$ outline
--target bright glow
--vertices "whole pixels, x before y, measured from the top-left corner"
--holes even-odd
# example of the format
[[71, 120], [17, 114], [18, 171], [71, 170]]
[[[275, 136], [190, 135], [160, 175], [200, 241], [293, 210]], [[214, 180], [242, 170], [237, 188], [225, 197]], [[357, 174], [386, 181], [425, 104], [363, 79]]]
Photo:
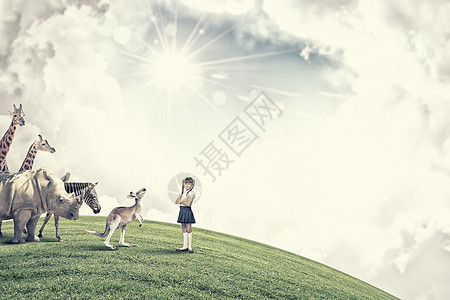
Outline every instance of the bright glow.
[[189, 84], [192, 77], [199, 74], [200, 70], [191, 63], [188, 58], [180, 53], [173, 52], [169, 52], [163, 54], [159, 59], [155, 60], [154, 64], [151, 71], [155, 74], [155, 80], [158, 86], [167, 90], [181, 89], [183, 85]]
[[131, 32], [129, 28], [124, 26], [120, 26], [115, 29], [113, 35], [114, 40], [119, 44], [127, 44], [131, 39]]
[[[145, 53], [133, 52], [126, 47], [115, 50], [140, 61], [139, 65], [133, 62], [132, 68], [135, 72], [121, 74], [122, 77], [137, 76], [142, 77], [141, 84], [132, 84], [133, 90], [126, 98], [140, 97], [145, 94], [145, 101], [151, 106], [157, 101], [167, 103], [167, 126], [169, 126], [170, 114], [178, 108], [183, 109], [183, 113], [190, 117], [188, 101], [192, 99], [200, 102], [214, 111], [227, 122], [228, 118], [219, 107], [228, 103], [226, 90], [236, 92], [235, 88], [230, 85], [231, 80], [227, 73], [228, 68], [233, 69], [233, 64], [248, 60], [272, 56], [299, 50], [297, 49], [259, 53], [249, 55], [225, 57], [218, 55], [212, 55], [213, 45], [232, 32], [232, 27], [216, 35], [212, 29], [212, 34], [207, 30], [210, 23], [204, 16], [200, 17], [190, 33], [179, 29], [178, 12], [175, 5], [173, 18], [169, 23], [165, 23], [163, 19], [155, 16], [151, 18], [154, 35], [149, 39], [136, 35], [136, 41], [140, 42], [145, 48]], [[217, 91], [213, 94], [209, 93], [211, 86]], [[200, 38], [206, 34], [211, 34], [208, 38]], [[208, 55], [202, 55], [209, 51]]]

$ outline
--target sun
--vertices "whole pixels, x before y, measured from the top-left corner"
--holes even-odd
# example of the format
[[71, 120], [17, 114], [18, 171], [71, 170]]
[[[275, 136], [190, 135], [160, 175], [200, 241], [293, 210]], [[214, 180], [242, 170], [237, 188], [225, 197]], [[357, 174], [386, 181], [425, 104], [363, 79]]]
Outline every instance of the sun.
[[188, 85], [192, 84], [192, 79], [201, 76], [201, 70], [185, 55], [179, 52], [172, 51], [164, 53], [154, 61], [151, 67], [151, 71], [154, 75], [156, 85], [160, 88], [171, 92], [182, 89]]
[[[243, 61], [273, 56], [291, 52], [298, 51], [296, 47], [291, 49], [262, 52], [241, 56], [227, 55], [226, 51], [217, 50], [217, 43], [227, 43], [222, 39], [233, 38], [233, 27], [225, 28], [220, 32], [212, 26], [214, 16], [202, 15], [191, 29], [185, 26], [185, 21], [178, 23], [178, 6], [174, 4], [172, 20], [170, 20], [170, 14], [155, 13], [150, 19], [149, 27], [152, 33], [149, 35], [133, 34], [122, 37], [123, 25], [117, 35], [121, 37], [118, 41], [122, 48], [115, 48], [114, 50], [132, 58], [130, 72], [123, 72], [118, 76], [131, 78], [128, 82], [131, 89], [125, 98], [132, 99], [142, 99], [147, 107], [157, 104], [165, 103], [167, 115], [166, 126], [170, 125], [170, 115], [176, 113], [178, 108], [190, 118], [192, 103], [198, 104], [213, 111], [224, 120], [229, 120], [222, 107], [227, 101], [227, 94], [236, 95], [236, 99], [243, 99], [242, 92], [230, 84], [234, 81], [227, 75], [223, 76], [219, 73], [235, 72], [240, 69], [245, 71], [246, 65], [240, 66]], [[125, 41], [130, 42], [130, 49], [141, 49], [137, 52], [127, 49]], [[217, 95], [222, 95], [221, 99], [217, 100]], [[137, 46], [131, 42], [136, 42]], [[135, 63], [136, 59], [140, 63]]]

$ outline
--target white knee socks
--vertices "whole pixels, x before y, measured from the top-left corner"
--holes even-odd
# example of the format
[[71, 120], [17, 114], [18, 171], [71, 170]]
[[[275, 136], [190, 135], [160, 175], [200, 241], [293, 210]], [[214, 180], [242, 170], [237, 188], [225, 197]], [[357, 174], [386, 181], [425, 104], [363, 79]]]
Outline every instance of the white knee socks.
[[189, 244], [189, 248], [187, 249], [192, 250], [192, 232], [191, 232], [187, 234]]
[[188, 237], [188, 233], [186, 232], [184, 233], [183, 234], [183, 241], [184, 239], [183, 243], [183, 247], [180, 249], [186, 249], [187, 247]]

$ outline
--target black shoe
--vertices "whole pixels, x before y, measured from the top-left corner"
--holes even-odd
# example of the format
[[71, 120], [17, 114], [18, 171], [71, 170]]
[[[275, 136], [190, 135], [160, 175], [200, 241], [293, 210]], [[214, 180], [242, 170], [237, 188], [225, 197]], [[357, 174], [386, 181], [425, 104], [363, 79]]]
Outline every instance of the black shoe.
[[185, 249], [176, 249], [177, 252], [183, 252], [188, 251], [188, 248], [183, 248]]
[[187, 251], [190, 253], [194, 253], [194, 251], [192, 250]]

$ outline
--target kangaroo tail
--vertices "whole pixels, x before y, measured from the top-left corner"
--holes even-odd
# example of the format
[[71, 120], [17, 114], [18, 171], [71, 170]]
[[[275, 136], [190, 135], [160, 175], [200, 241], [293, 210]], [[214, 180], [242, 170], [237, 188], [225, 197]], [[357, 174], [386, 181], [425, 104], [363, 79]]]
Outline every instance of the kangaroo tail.
[[100, 237], [106, 237], [108, 234], [110, 230], [109, 224], [107, 224], [105, 229], [104, 233], [101, 234], [95, 231], [86, 230], [86, 232], [96, 235]]

